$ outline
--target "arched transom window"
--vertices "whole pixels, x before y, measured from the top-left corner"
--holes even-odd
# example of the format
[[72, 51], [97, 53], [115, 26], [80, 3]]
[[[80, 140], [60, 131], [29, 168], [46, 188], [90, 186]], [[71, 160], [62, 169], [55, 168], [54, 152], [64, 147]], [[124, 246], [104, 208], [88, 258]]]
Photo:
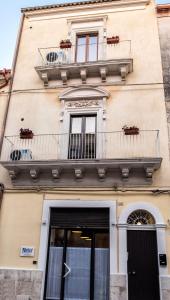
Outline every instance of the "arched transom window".
[[127, 220], [127, 224], [136, 225], [151, 225], [155, 224], [155, 220], [151, 213], [148, 212], [148, 211], [140, 209], [133, 211], [129, 216]]

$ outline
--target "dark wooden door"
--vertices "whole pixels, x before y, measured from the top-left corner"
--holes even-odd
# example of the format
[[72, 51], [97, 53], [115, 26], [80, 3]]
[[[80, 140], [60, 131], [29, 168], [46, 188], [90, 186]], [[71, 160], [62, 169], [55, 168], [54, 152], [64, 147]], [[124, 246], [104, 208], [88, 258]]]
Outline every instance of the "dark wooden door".
[[157, 246], [156, 231], [142, 230], [127, 230], [127, 240], [128, 262], [128, 290], [129, 300], [160, 300], [159, 287], [158, 261], [157, 254]]

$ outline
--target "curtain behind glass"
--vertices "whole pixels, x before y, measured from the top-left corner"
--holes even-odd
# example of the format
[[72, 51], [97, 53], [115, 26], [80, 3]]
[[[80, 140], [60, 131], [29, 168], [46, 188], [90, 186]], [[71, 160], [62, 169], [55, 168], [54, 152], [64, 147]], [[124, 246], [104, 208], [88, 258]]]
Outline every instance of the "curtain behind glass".
[[[90, 271], [91, 249], [87, 248], [67, 247], [67, 258], [66, 263], [72, 271], [69, 274], [65, 279], [65, 285], [64, 300], [90, 300]], [[94, 300], [109, 300], [109, 249], [101, 248], [95, 248], [95, 271], [94, 286]], [[47, 284], [46, 299], [50, 300], [60, 300], [61, 277], [62, 269], [62, 261], [63, 247], [50, 247], [48, 269]]]
[[95, 273], [94, 278], [95, 282], [94, 287], [94, 300], [109, 300], [109, 249], [101, 248], [96, 248], [95, 251]]
[[50, 247], [49, 252], [48, 272], [47, 278], [47, 282], [46, 299], [53, 299], [60, 300], [61, 279], [62, 270], [62, 266], [63, 248], [61, 247]]
[[64, 300], [89, 300], [90, 298], [90, 266], [91, 254], [91, 250], [90, 248], [86, 248], [68, 247], [67, 250], [67, 255], [66, 264], [71, 268], [71, 272], [65, 279], [65, 285]]

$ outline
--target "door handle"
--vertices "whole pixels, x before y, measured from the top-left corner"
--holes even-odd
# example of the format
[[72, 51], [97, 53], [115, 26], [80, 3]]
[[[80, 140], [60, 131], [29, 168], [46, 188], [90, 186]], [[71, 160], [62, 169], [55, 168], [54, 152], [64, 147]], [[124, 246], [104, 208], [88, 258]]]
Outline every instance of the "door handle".
[[66, 278], [69, 274], [71, 272], [71, 268], [65, 263], [64, 264], [68, 271], [64, 274], [63, 278]]
[[132, 275], [136, 275], [136, 271], [131, 271], [127, 274]]

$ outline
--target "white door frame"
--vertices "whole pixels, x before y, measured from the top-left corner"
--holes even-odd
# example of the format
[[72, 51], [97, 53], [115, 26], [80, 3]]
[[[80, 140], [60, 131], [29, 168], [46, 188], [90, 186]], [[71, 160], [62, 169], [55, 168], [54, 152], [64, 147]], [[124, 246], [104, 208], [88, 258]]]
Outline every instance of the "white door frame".
[[[159, 273], [160, 295], [160, 299], [162, 299], [161, 290], [161, 284], [160, 277], [164, 275], [164, 276], [168, 274], [168, 267], [166, 266], [164, 267], [160, 266], [159, 261], [159, 253], [166, 253], [166, 225], [162, 216], [158, 208], [153, 205], [153, 204], [146, 202], [137, 202], [129, 204], [125, 207], [120, 215], [118, 223], [119, 237], [119, 272], [126, 275], [127, 293], [127, 300], [128, 298], [128, 287], [127, 264], [127, 229], [146, 230], [152, 229], [156, 230], [157, 238], [158, 263]], [[153, 226], [148, 225], [142, 226], [131, 226], [127, 224], [127, 220], [129, 216], [133, 211], [138, 210], [138, 209], [142, 209], [147, 211], [152, 214], [155, 219], [156, 224]]]

